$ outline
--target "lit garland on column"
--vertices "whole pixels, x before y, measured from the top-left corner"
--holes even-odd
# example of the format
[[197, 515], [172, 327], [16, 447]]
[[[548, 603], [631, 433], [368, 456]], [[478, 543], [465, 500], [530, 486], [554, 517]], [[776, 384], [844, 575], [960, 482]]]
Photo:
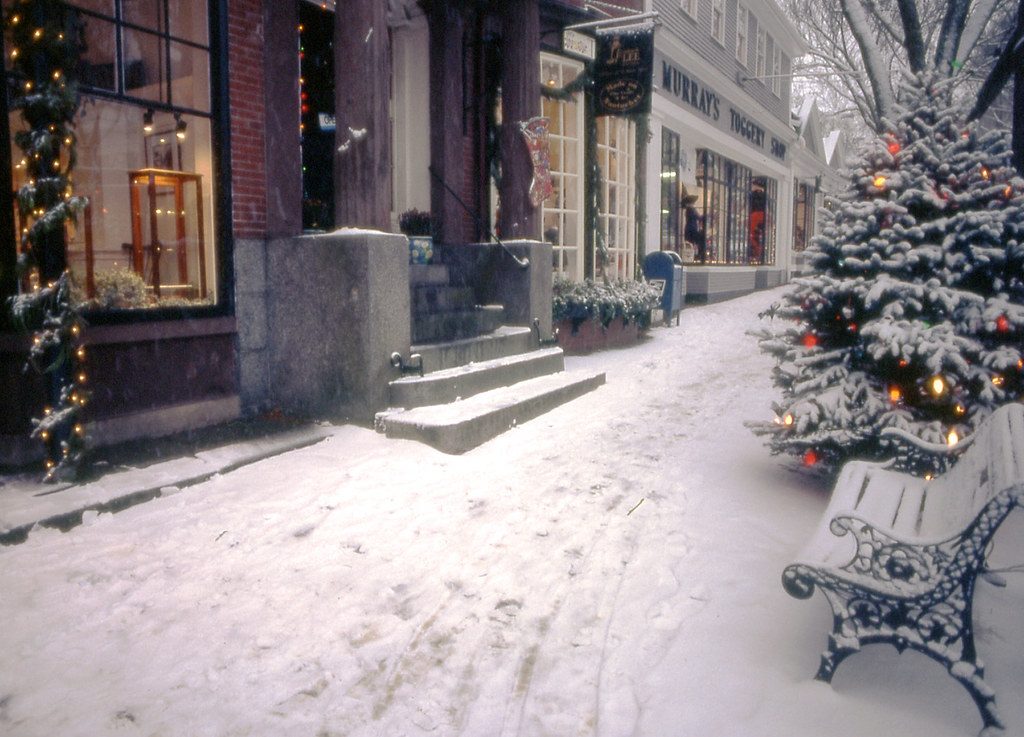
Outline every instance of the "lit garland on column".
[[11, 109], [20, 111], [27, 128], [15, 132], [15, 142], [24, 154], [14, 167], [24, 175], [24, 182], [16, 194], [20, 220], [19, 268], [32, 285], [31, 291], [13, 298], [10, 305], [15, 318], [33, 333], [30, 364], [48, 375], [49, 403], [42, 417], [34, 420], [33, 437], [42, 440], [46, 448], [47, 481], [74, 470], [82, 455], [85, 440], [81, 414], [87, 400], [84, 348], [81, 343], [82, 320], [71, 295], [71, 280], [66, 268], [65, 226], [85, 207], [86, 199], [74, 195], [70, 174], [76, 162], [74, 120], [79, 101], [75, 76], [82, 47], [82, 28], [76, 11], [60, 0], [14, 0], [3, 20], [10, 39], [9, 62], [18, 85], [11, 98]]

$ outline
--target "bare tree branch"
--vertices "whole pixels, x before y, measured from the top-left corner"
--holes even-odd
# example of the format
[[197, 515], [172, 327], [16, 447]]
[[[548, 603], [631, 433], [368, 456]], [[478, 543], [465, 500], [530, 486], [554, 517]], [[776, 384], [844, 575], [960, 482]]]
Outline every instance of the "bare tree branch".
[[[911, 71], [918, 74], [924, 69], [925, 61], [925, 49], [922, 37], [920, 21], [915, 0], [897, 0], [899, 11], [904, 33], [904, 43]], [[958, 0], [951, 0], [951, 4], [960, 1]]]
[[883, 127], [883, 120], [891, 116], [894, 103], [893, 93], [889, 83], [889, 76], [877, 44], [872, 34], [865, 9], [860, 0], [840, 0], [840, 5], [850, 30], [859, 48], [874, 98], [876, 116], [874, 120], [868, 121], [874, 129], [880, 131]]
[[938, 39], [935, 55], [934, 68], [941, 72], [948, 73], [952, 72], [951, 63], [956, 58], [961, 36], [963, 32], [971, 0], [948, 0], [947, 8]]

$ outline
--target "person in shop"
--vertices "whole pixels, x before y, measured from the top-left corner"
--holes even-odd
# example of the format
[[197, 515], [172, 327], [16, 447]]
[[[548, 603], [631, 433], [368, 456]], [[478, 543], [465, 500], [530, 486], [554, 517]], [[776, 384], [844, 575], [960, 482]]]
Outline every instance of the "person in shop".
[[687, 193], [684, 187], [681, 203], [684, 210], [685, 218], [684, 239], [695, 247], [696, 261], [700, 263], [705, 263], [707, 259], [706, 237], [704, 223], [704, 216], [698, 212], [695, 206], [697, 195]]

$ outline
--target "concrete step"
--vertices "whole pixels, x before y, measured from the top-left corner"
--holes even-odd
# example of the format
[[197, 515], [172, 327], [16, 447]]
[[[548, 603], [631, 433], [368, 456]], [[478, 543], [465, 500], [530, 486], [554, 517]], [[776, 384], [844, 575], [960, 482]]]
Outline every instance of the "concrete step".
[[422, 357], [424, 374], [458, 366], [473, 362], [479, 362], [526, 352], [535, 349], [535, 340], [532, 330], [527, 327], [501, 326], [485, 335], [469, 338], [426, 344], [413, 344], [410, 353], [419, 353]]
[[412, 324], [412, 337], [414, 342], [421, 343], [448, 341], [474, 337], [491, 332], [502, 324], [504, 312], [501, 305], [484, 305], [469, 309], [425, 314], [414, 314]]
[[446, 311], [466, 310], [473, 309], [476, 305], [474, 292], [472, 288], [427, 284], [427, 285], [411, 285], [411, 300], [413, 315], [436, 313]]
[[409, 280], [411, 286], [420, 285], [436, 285], [447, 286], [449, 283], [449, 276], [448, 267], [443, 264], [409, 264], [409, 268], [410, 276]]
[[504, 432], [513, 426], [530, 420], [562, 404], [593, 390], [605, 382], [605, 373], [563, 372], [526, 380], [513, 385], [484, 392], [450, 404], [432, 405], [405, 410], [391, 410], [377, 414], [376, 428], [391, 438], [405, 438], [423, 442], [445, 453], [456, 454], [465, 452]]
[[457, 401], [487, 391], [536, 377], [561, 372], [564, 368], [564, 355], [562, 349], [553, 347], [446, 369], [419, 376], [408, 376], [389, 383], [389, 403], [391, 407], [411, 408]]

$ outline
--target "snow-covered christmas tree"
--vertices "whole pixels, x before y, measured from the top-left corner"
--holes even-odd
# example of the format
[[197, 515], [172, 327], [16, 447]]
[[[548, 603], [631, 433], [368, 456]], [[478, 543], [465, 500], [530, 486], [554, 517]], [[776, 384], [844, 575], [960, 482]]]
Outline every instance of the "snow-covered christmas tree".
[[956, 445], [999, 405], [1019, 399], [1024, 389], [1024, 183], [1010, 166], [1009, 135], [1003, 130], [980, 135], [949, 102], [945, 86], [920, 76], [905, 87], [901, 112], [888, 133], [871, 143], [849, 175], [848, 188], [824, 230], [807, 252], [812, 268], [771, 311], [770, 325], [758, 333], [761, 349], [776, 358], [773, 380], [782, 393], [774, 422], [751, 423], [752, 430], [765, 437], [773, 453], [793, 454], [809, 466], [832, 472], [850, 458], [896, 458], [898, 467], [924, 474], [942, 469], [945, 455], [922, 451], [884, 428], [897, 428], [930, 444]]

